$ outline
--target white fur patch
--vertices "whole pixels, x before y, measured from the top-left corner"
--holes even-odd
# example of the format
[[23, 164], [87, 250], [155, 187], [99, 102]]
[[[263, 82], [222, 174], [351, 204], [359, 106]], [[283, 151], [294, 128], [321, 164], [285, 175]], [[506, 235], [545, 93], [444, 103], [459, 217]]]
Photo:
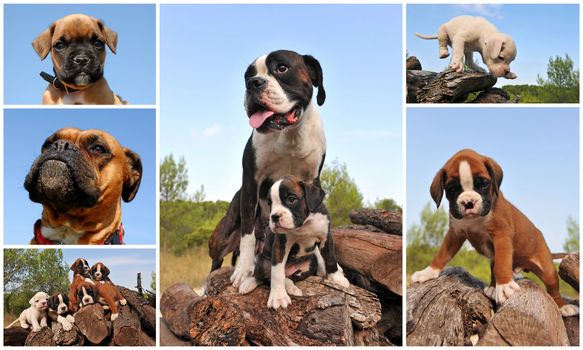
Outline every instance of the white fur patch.
[[280, 187], [282, 180], [277, 180], [272, 186], [270, 190], [270, 197], [272, 201], [269, 222], [270, 228], [272, 232], [278, 232], [278, 228], [272, 218], [275, 215], [279, 217], [277, 224], [283, 229], [290, 230], [295, 228], [293, 214], [287, 206], [283, 205], [282, 201], [280, 197]]
[[289, 253], [288, 244], [286, 244], [286, 252], [284, 257], [283, 262], [271, 267], [271, 281], [270, 292], [267, 307], [277, 309], [280, 307], [285, 308], [291, 304], [291, 299], [287, 293], [286, 288], [285, 266], [285, 262]]
[[[459, 167], [460, 183], [463, 191], [456, 200], [456, 203], [462, 214], [472, 214], [476, 215], [481, 212], [482, 204], [482, 199], [481, 195], [474, 190], [473, 175], [469, 163], [466, 161], [461, 161]], [[464, 204], [469, 202], [473, 202], [473, 209], [466, 209]]]
[[420, 271], [415, 272], [411, 277], [411, 282], [414, 283], [418, 283], [416, 282], [422, 283], [429, 280], [434, 279], [438, 277], [441, 270], [433, 268], [434, 267], [428, 266], [426, 268]]
[[257, 72], [256, 77], [260, 77], [266, 80], [266, 87], [262, 92], [260, 97], [263, 104], [270, 110], [276, 113], [286, 113], [292, 110], [298, 102], [289, 100], [287, 95], [275, 77], [269, 73], [266, 63], [267, 54], [258, 58], [255, 62], [255, 67]]
[[579, 314], [579, 307], [575, 305], [569, 304], [564, 304], [560, 309], [560, 311], [563, 317], [565, 317], [574, 316]]
[[520, 290], [520, 286], [514, 281], [504, 284], [497, 284], [495, 290], [495, 300], [497, 304], [501, 304], [505, 302], [509, 298], [517, 291]]
[[239, 288], [239, 293], [242, 294], [247, 294], [253, 291], [258, 285], [258, 283], [254, 276], [249, 276], [243, 280]]
[[349, 282], [344, 275], [342, 270], [338, 264], [338, 270], [335, 272], [327, 275], [327, 278], [336, 284], [342, 287], [347, 288], [349, 287]]
[[239, 288], [243, 280], [249, 276], [252, 276], [254, 270], [255, 264], [255, 258], [254, 254], [255, 250], [255, 235], [253, 230], [253, 232], [242, 237], [240, 243], [240, 256], [237, 262], [236, 267], [230, 279], [232, 284], [235, 288]]
[[68, 244], [72, 245], [78, 243], [78, 239], [85, 233], [81, 232], [77, 232], [68, 226], [64, 225], [57, 228], [50, 228], [45, 226], [41, 226], [41, 233], [43, 237], [50, 240], [63, 243], [64, 244]]

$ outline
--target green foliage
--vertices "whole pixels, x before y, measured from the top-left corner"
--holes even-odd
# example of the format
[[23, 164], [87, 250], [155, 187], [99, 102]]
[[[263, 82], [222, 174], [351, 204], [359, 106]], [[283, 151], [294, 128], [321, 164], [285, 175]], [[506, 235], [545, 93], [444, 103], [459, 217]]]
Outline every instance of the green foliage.
[[442, 207], [435, 210], [431, 209], [432, 203], [427, 203], [422, 210], [419, 225], [415, 224], [408, 230], [408, 246], [419, 246], [438, 247], [446, 234], [448, 225], [448, 215], [445, 209]]
[[32, 296], [37, 292], [42, 291], [51, 294], [58, 292], [68, 292], [69, 284], [68, 274], [69, 268], [63, 259], [63, 255], [61, 249], [4, 249], [4, 301], [5, 311], [13, 314], [17, 314], [21, 311], [30, 306], [29, 301]]
[[567, 219], [567, 237], [565, 242], [562, 248], [567, 252], [579, 252], [579, 223], [570, 216]]
[[402, 207], [398, 205], [396, 201], [393, 199], [389, 198], [386, 198], [382, 199], [378, 199], [374, 204], [374, 208], [386, 210], [399, 213], [402, 213]]
[[177, 255], [183, 254], [184, 250], [192, 246], [198, 246], [206, 244], [216, 225], [225, 214], [229, 206], [229, 202], [223, 201], [218, 201], [214, 202], [210, 201], [197, 202], [183, 201], [169, 201], [160, 203], [160, 229], [162, 248], [168, 250]]
[[341, 163], [336, 159], [329, 165], [324, 166], [320, 176], [322, 189], [326, 192], [325, 204], [330, 214], [332, 226], [350, 225], [349, 214], [352, 209], [359, 209], [363, 207], [363, 197], [354, 180], [350, 178], [346, 165]]
[[152, 291], [156, 291], [156, 273], [157, 272], [153, 271], [151, 273], [151, 281], [150, 288]]
[[165, 202], [169, 201], [173, 201], [186, 198], [186, 192], [188, 185], [188, 172], [186, 168], [186, 161], [182, 156], [177, 164], [175, 161], [172, 154], [165, 156], [160, 166], [160, 200]]
[[565, 60], [557, 55], [554, 59], [550, 57], [547, 69], [547, 75], [548, 79], [546, 80], [539, 76], [537, 76], [537, 83], [542, 86], [550, 86], [564, 88], [579, 88], [579, 70], [574, 69], [574, 63], [567, 53]]

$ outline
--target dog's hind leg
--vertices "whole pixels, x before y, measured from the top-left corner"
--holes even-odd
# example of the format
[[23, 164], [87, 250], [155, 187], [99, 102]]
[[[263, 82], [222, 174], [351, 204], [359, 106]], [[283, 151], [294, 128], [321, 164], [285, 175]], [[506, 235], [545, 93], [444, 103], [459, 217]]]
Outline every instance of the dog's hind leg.
[[565, 303], [559, 292], [559, 277], [550, 255], [544, 259], [544, 262], [539, 263], [543, 266], [539, 266], [536, 262], [532, 263], [537, 267], [532, 269], [533, 274], [534, 273], [542, 280], [546, 287], [548, 292], [555, 302], [564, 317], [578, 315], [580, 310], [577, 306]]
[[443, 58], [447, 58], [449, 55], [448, 46], [447, 48], [449, 41], [449, 37], [447, 33], [446, 26], [442, 24], [439, 28], [437, 35], [439, 48], [439, 57], [443, 59]]

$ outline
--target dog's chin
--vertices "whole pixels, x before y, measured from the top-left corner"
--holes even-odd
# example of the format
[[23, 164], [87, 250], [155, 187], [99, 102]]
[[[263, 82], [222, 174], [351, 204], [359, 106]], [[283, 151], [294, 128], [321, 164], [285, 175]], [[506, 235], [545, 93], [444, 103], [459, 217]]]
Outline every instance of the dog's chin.
[[84, 72], [80, 72], [82, 73], [77, 74], [74, 79], [74, 83], [76, 86], [85, 87], [92, 84], [93, 83], [92, 79], [90, 75]]
[[283, 227], [279, 224], [277, 224], [270, 222], [269, 226], [272, 232], [279, 234], [285, 234], [290, 232], [293, 231], [294, 228], [289, 228]]
[[46, 311], [48, 309], [48, 305], [44, 305], [46, 306], [40, 306], [36, 308], [40, 311]]

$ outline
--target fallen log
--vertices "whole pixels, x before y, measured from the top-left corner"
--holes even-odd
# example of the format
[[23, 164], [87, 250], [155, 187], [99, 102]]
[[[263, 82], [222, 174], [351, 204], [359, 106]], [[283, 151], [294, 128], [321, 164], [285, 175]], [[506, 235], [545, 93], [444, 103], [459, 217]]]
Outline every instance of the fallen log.
[[56, 345], [61, 346], [81, 346], [85, 344], [85, 338], [79, 333], [75, 327], [68, 331], [65, 331], [60, 323], [56, 322], [52, 322], [51, 328], [53, 335], [53, 339]]
[[52, 332], [50, 327], [43, 327], [40, 331], [36, 332], [30, 332], [25, 342], [25, 346], [56, 346], [56, 343], [54, 342]]
[[31, 331], [30, 329], [25, 329], [17, 325], [9, 328], [4, 328], [4, 346], [24, 346], [25, 343], [28, 336]]
[[422, 70], [422, 67], [420, 61], [415, 56], [411, 56], [406, 59], [406, 69], [409, 70]]
[[575, 316], [565, 317], [563, 319], [567, 333], [568, 338], [569, 340], [569, 344], [572, 346], [579, 346], [579, 331], [580, 333], [579, 324], [579, 315]]
[[518, 103], [520, 99], [519, 95], [512, 100], [511, 100], [507, 92], [502, 89], [498, 88], [489, 88], [480, 92], [477, 97], [468, 103]]
[[562, 260], [559, 266], [559, 276], [566, 282], [576, 290], [579, 291], [579, 252], [569, 254]]
[[203, 298], [196, 294], [192, 288], [185, 284], [175, 284], [167, 289], [165, 293], [162, 296], [160, 302], [160, 311], [166, 324], [170, 331], [178, 337], [186, 339], [190, 339], [190, 332], [189, 328], [190, 318], [190, 313], [194, 304]]
[[99, 304], [92, 304], [82, 308], [74, 315], [75, 319], [75, 323], [80, 332], [81, 332], [90, 343], [97, 345], [102, 343], [109, 335], [111, 331], [111, 322], [105, 318], [103, 307]]
[[389, 234], [402, 235], [402, 216], [398, 213], [380, 209], [372, 209], [364, 208], [366, 209], [353, 210], [350, 212], [349, 217], [352, 223], [360, 225], [371, 225]]
[[407, 92], [406, 103], [418, 103], [418, 95], [421, 90], [430, 82], [434, 80], [438, 73], [435, 72], [419, 70], [407, 70], [406, 78], [407, 80]]
[[[402, 237], [400, 236], [346, 228], [334, 228], [332, 232], [334, 240], [336, 254], [339, 264], [346, 269], [363, 276], [365, 280], [382, 286], [383, 288], [396, 294], [402, 297]], [[365, 283], [358, 284], [368, 290], [373, 289], [372, 286], [360, 285]]]
[[193, 346], [192, 342], [179, 337], [172, 332], [169, 328], [164, 318], [160, 318], [160, 346]]
[[119, 290], [132, 308], [134, 310], [138, 313], [141, 322], [141, 326], [144, 331], [149, 336], [155, 338], [156, 332], [156, 312], [155, 308], [150, 305], [144, 298], [135, 291], [131, 290], [127, 288], [118, 286]]
[[114, 345], [125, 346], [138, 346], [141, 342], [140, 338], [141, 328], [139, 317], [137, 313], [133, 311], [127, 306], [120, 306], [119, 315], [113, 323], [113, 335], [112, 340]]

